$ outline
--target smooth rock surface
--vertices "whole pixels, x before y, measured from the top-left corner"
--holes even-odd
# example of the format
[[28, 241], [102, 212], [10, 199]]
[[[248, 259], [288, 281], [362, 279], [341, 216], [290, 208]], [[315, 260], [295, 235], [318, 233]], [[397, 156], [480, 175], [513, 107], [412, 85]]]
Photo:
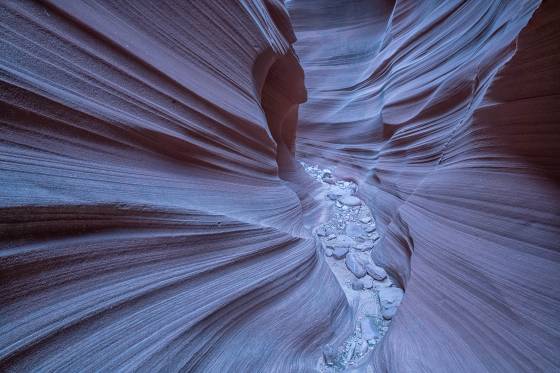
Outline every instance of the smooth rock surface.
[[339, 247], [331, 251], [332, 253], [332, 255], [334, 258], [339, 260], [344, 258], [347, 254], [349, 252], [349, 248], [347, 247]]
[[296, 372], [314, 369], [326, 344], [337, 344], [352, 330], [351, 311], [340, 287], [306, 227], [315, 225], [323, 207], [308, 195], [316, 186], [294, 159], [298, 105], [306, 99], [304, 74], [291, 45], [296, 41], [285, 6], [280, 1], [10, 1], [0, 1], [0, 185], [0, 372]]
[[560, 55], [560, 3], [555, 1], [474, 1], [470, 2], [386, 1], [353, 1], [351, 10], [345, 2], [295, 0], [287, 3], [298, 40], [294, 45], [304, 69], [310, 99], [301, 106], [296, 150], [302, 159], [336, 165], [336, 173], [357, 180], [361, 197], [373, 209], [381, 239], [373, 254], [375, 262], [391, 269], [407, 292], [389, 332], [370, 360], [374, 371], [405, 372], [547, 372], [560, 370], [560, 218], [560, 139], [559, 135]]
[[365, 267], [367, 273], [374, 279], [378, 281], [383, 281], [386, 277], [387, 279], [387, 274], [385, 270], [382, 268], [372, 263], [368, 263]]
[[[395, 316], [397, 302], [384, 302], [383, 317], [395, 319], [378, 330], [386, 335], [353, 370], [369, 372], [556, 372], [560, 370], [560, 138], [558, 127], [560, 120], [560, 1], [289, 0], [237, 1], [5, 1], [0, 3], [0, 372], [306, 372], [320, 370], [319, 361], [335, 364], [363, 351], [363, 344], [350, 339], [355, 327], [354, 311], [327, 260], [346, 270], [345, 265], [321, 254], [311, 230], [331, 209], [346, 216], [324, 233], [343, 232], [345, 220], [358, 221], [366, 207], [373, 211], [380, 238], [371, 254], [407, 292]], [[360, 204], [333, 203], [324, 193], [323, 180], [330, 186], [362, 200]], [[372, 292], [393, 289], [391, 278], [374, 282]], [[322, 165], [309, 176], [296, 159]], [[343, 351], [323, 348], [344, 345]]]
[[358, 255], [358, 253], [351, 253], [346, 256], [345, 263], [347, 268], [358, 278], [364, 277], [366, 275], [366, 271], [365, 266], [366, 262], [362, 256]]
[[375, 324], [373, 324], [373, 320], [368, 317], [364, 317], [360, 322], [361, 330], [363, 339], [368, 340], [379, 338], [379, 333]]
[[361, 200], [358, 198], [354, 196], [348, 195], [350, 196], [343, 196], [338, 199], [339, 202], [344, 205], [353, 207], [361, 205]]

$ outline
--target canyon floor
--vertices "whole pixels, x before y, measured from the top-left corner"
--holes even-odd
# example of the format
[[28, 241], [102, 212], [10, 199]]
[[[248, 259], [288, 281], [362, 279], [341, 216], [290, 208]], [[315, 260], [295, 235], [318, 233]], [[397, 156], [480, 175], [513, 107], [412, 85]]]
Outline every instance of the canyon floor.
[[477, 373], [560, 372], [560, 0], [499, 0], [191, 0], [0, 0], [0, 372], [370, 373]]
[[371, 254], [380, 238], [371, 209], [356, 194], [358, 188], [356, 183], [346, 180], [337, 180], [333, 175], [332, 169], [322, 169], [316, 165], [311, 166], [301, 162], [304, 169], [313, 179], [322, 184], [315, 198], [328, 201], [330, 205], [326, 222], [319, 224], [313, 231], [320, 241], [320, 255], [324, 255], [329, 266], [344, 292], [353, 312], [354, 332], [343, 344], [336, 346], [324, 346], [323, 359], [319, 364], [319, 371], [324, 372], [336, 372], [354, 368], [366, 362], [369, 354], [381, 340], [389, 328], [392, 319], [403, 297], [403, 292], [385, 270], [374, 263]]

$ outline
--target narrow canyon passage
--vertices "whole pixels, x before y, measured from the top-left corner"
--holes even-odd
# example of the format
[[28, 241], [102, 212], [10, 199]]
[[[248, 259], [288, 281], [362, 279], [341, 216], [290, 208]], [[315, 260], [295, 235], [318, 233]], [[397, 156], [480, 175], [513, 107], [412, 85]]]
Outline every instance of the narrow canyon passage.
[[560, 2], [531, 0], [448, 0], [241, 0], [237, 1], [109, 0], [0, 0], [0, 372], [361, 372], [431, 373], [558, 372], [560, 366]]
[[353, 331], [340, 346], [328, 345], [323, 348], [323, 360], [319, 365], [320, 372], [354, 370], [367, 364], [368, 356], [389, 330], [390, 322], [395, 315], [403, 296], [403, 292], [385, 270], [374, 263], [371, 256], [380, 237], [376, 230], [376, 224], [370, 208], [362, 200], [355, 196], [358, 187], [353, 181], [335, 180], [330, 169], [321, 169], [317, 166], [309, 166], [302, 162], [305, 171], [322, 185], [314, 197], [319, 200], [328, 200], [332, 205], [323, 218], [326, 222], [317, 225], [313, 232], [320, 238], [319, 255], [324, 255], [330, 268], [344, 292], [352, 310]]

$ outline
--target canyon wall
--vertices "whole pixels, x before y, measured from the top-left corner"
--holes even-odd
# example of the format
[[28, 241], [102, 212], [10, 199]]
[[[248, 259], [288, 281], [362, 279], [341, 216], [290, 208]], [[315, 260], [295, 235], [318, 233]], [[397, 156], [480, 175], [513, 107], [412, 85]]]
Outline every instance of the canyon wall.
[[0, 6], [0, 128], [0, 316], [0, 371], [220, 371], [312, 371], [321, 356], [321, 347], [352, 327], [344, 295], [323, 261], [316, 256], [315, 243], [304, 228], [304, 220], [313, 203], [302, 204], [303, 187], [291, 189], [298, 174], [293, 161], [297, 105], [306, 99], [302, 71], [291, 47], [294, 37], [286, 10], [281, 2], [69, 1], [3, 1]]
[[288, 3], [298, 41], [294, 46], [304, 67], [310, 100], [301, 107], [298, 141], [299, 157], [322, 164], [337, 164], [337, 176], [352, 178], [360, 183], [360, 194], [374, 210], [383, 239], [375, 252], [375, 260], [386, 265], [405, 287], [406, 296], [381, 347], [375, 351], [372, 365], [381, 371], [410, 372], [470, 372], [557, 371], [560, 366], [560, 296], [557, 288], [560, 283], [560, 103], [560, 8], [557, 2], [517, 1], [500, 2], [472, 1], [433, 2], [397, 1], [395, 5], [384, 2], [351, 1], [334, 6], [329, 1], [293, 1]]
[[325, 0], [209, 1], [12, 1], [0, 3], [0, 371], [106, 371], [297, 372], [316, 371], [324, 346], [339, 343], [352, 331], [352, 313], [342, 290], [321, 256], [310, 230], [321, 216], [322, 203], [309, 197], [316, 183], [306, 177], [293, 156], [336, 169], [335, 175], [356, 180], [359, 194], [374, 211], [382, 238], [374, 254], [407, 291], [387, 336], [361, 371], [421, 372], [550, 371], [560, 370], [560, 259], [559, 122], [560, 10], [555, 1], [329, 1]]

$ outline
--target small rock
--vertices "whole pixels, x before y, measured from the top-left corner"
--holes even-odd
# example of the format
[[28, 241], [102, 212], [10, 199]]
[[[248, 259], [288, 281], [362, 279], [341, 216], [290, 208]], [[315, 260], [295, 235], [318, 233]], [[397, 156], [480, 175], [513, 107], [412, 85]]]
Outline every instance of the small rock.
[[340, 208], [341, 207], [343, 206], [341, 202], [337, 201], [336, 204], [336, 206]]
[[385, 270], [383, 268], [376, 265], [372, 263], [368, 263], [365, 267], [366, 268], [366, 272], [374, 279], [378, 281], [382, 281], [387, 278], [387, 274]]
[[[366, 240], [362, 243], [358, 244], [354, 246], [355, 249], [361, 251], [367, 251], [373, 249], [374, 245], [374, 242], [370, 240]], [[363, 238], [362, 239], [363, 241]]]
[[327, 196], [330, 200], [336, 201], [340, 196], [340, 195], [332, 193], [328, 193]]
[[332, 240], [336, 238], [337, 236], [335, 234], [332, 234], [328, 235], [326, 239], [328, 240]]
[[362, 279], [355, 279], [352, 283], [351, 285], [352, 289], [357, 291], [365, 289], [364, 288], [364, 283], [360, 280]]
[[323, 182], [333, 185], [336, 183], [335, 179], [331, 177], [327, 177], [323, 176], [322, 179]]
[[349, 248], [354, 246], [355, 245], [355, 241], [350, 237], [345, 235], [340, 235], [335, 239], [331, 240], [325, 244], [328, 247], [337, 248], [342, 247]]
[[367, 233], [371, 233], [375, 231], [375, 226], [371, 225], [369, 225], [364, 228], [364, 229]]
[[347, 361], [351, 359], [351, 358], [354, 354], [356, 346], [356, 342], [353, 340], [346, 344], [346, 345], [344, 349], [343, 356], [344, 361]]
[[326, 364], [327, 365], [332, 366], [336, 363], [337, 355], [337, 349], [332, 346], [328, 345], [323, 350], [323, 358]]
[[360, 325], [362, 333], [362, 338], [367, 341], [371, 340], [378, 339], [380, 335], [376, 325], [374, 324], [372, 319], [365, 317], [367, 318], [363, 318], [360, 322]]
[[346, 227], [346, 231], [347, 235], [352, 236], [360, 236], [363, 232], [363, 231], [362, 227], [358, 224], [353, 222], [349, 222]]
[[360, 206], [362, 202], [361, 201], [360, 199], [354, 196], [351, 195], [340, 197], [338, 201], [343, 204], [349, 206]]
[[385, 320], [391, 320], [395, 315], [397, 311], [397, 306], [392, 305], [390, 306], [384, 307], [382, 310], [382, 315]]
[[373, 318], [379, 318], [380, 314], [379, 313], [378, 304], [377, 300], [370, 298], [365, 300], [364, 301], [360, 306], [362, 307], [362, 311], [365, 316], [369, 316]]
[[373, 282], [374, 284], [373, 278], [369, 276], [366, 276], [361, 279], [361, 280], [363, 283], [365, 289], [371, 289], [373, 286]]
[[394, 287], [380, 289], [378, 294], [380, 302], [382, 315], [384, 319], [388, 320], [393, 318], [396, 313], [397, 309], [401, 302], [404, 294], [401, 288]]
[[331, 257], [333, 254], [334, 253], [332, 249], [327, 249], [329, 248], [325, 249], [325, 254], [327, 257]]
[[374, 283], [374, 288], [378, 290], [383, 288], [387, 288], [391, 286], [392, 286], [392, 282], [388, 276], [387, 278], [382, 281], [377, 281], [377, 279]]
[[401, 288], [395, 287], [391, 287], [389, 288], [383, 289], [379, 291], [379, 298], [382, 305], [387, 304], [399, 304], [401, 301], [403, 297], [404, 293]]
[[368, 345], [366, 341], [362, 340], [357, 347], [355, 351], [356, 352], [356, 356], [362, 356], [366, 354], [368, 350]]
[[327, 234], [325, 226], [321, 226], [316, 230], [316, 234], [321, 237], [326, 236]]
[[358, 253], [351, 253], [346, 256], [346, 258], [345, 263], [347, 268], [357, 277], [360, 278], [365, 276], [366, 272], [363, 261], [357, 254]]
[[339, 260], [342, 259], [348, 254], [349, 250], [347, 247], [340, 247], [333, 250], [332, 255], [334, 258]]
[[361, 223], [366, 224], [370, 222], [371, 222], [372, 218], [370, 217], [363, 217], [365, 218], [361, 218], [360, 221]]
[[369, 276], [365, 276], [365, 277], [357, 279], [354, 280], [351, 285], [352, 289], [356, 290], [371, 289], [373, 286], [373, 279]]

